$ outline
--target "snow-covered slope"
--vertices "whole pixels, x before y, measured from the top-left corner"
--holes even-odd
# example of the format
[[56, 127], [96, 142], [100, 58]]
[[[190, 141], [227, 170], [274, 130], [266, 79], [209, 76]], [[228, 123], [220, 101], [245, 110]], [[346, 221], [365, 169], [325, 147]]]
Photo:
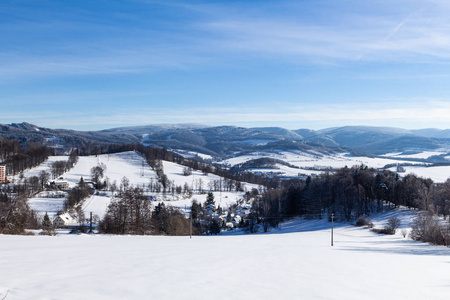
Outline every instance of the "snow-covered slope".
[[[365, 228], [359, 228], [345, 224], [335, 224], [334, 247], [330, 247], [330, 223], [323, 220], [313, 221], [295, 220], [284, 224], [269, 234], [186, 237], [142, 236], [114, 236], [62, 235], [54, 237], [0, 236], [0, 297], [9, 300], [34, 299], [260, 299], [448, 299], [450, 276], [448, 269], [450, 261], [450, 249], [411, 241], [398, 234], [390, 236], [376, 234]], [[384, 216], [380, 215], [373, 223], [383, 224]]]
[[[444, 151], [436, 152], [426, 151], [408, 155], [403, 155], [399, 153], [392, 153], [382, 157], [353, 156], [346, 153], [326, 154], [315, 152], [293, 151], [286, 151], [282, 150], [270, 152], [256, 152], [227, 159], [220, 162], [221, 163], [232, 166], [244, 163], [253, 160], [265, 157], [284, 161], [288, 164], [298, 168], [294, 168], [277, 164], [274, 168], [249, 169], [250, 171], [268, 173], [272, 172], [287, 176], [296, 176], [299, 174], [311, 175], [312, 173], [316, 174], [320, 174], [322, 169], [335, 169], [363, 164], [373, 168], [382, 168], [387, 165], [406, 164], [416, 165], [405, 167], [406, 172], [400, 174], [401, 176], [412, 173], [422, 177], [429, 178], [436, 182], [445, 182], [450, 176], [450, 166], [428, 166], [431, 164], [407, 159], [416, 159], [427, 158], [434, 155], [441, 155], [448, 152]], [[392, 172], [397, 169], [391, 168]]]
[[[148, 185], [150, 178], [156, 178], [156, 175], [149, 165], [145, 161], [144, 164], [141, 156], [135, 152], [131, 151], [114, 154], [107, 154], [95, 156], [80, 156], [78, 161], [74, 168], [69, 171], [62, 176], [68, 182], [71, 187], [75, 186], [79, 182], [81, 177], [85, 180], [90, 180], [91, 175], [90, 170], [101, 163], [106, 165], [106, 171], [103, 179], [108, 179], [112, 184], [115, 180], [119, 184], [123, 177], [127, 177], [135, 186]], [[45, 162], [39, 166], [25, 173], [25, 177], [37, 176], [42, 169], [50, 173], [50, 165], [55, 161], [62, 160], [67, 161], [68, 157], [66, 156], [52, 156]]]
[[[63, 175], [63, 179], [67, 181], [71, 187], [75, 186], [82, 176], [86, 180], [90, 179], [90, 169], [101, 163], [106, 166], [105, 179], [112, 183], [115, 181], [118, 187], [123, 177], [128, 178], [131, 186], [140, 187], [145, 191], [150, 181], [157, 182], [157, 176], [150, 166], [146, 163], [137, 152], [127, 152], [105, 155], [79, 157], [79, 160], [75, 167]], [[190, 176], [184, 176], [183, 171], [185, 167], [171, 162], [163, 161], [163, 169], [169, 180], [179, 186], [183, 186], [186, 182], [190, 187], [194, 186], [195, 192], [199, 192], [197, 188], [201, 184], [203, 191], [209, 191], [213, 181], [222, 181], [224, 186], [224, 179], [212, 174], [203, 174], [202, 172], [194, 170]], [[56, 198], [48, 197], [50, 193], [44, 192], [28, 200], [32, 209], [42, 214], [46, 212], [51, 216], [55, 216], [63, 207], [64, 198]], [[146, 192], [147, 194], [152, 196], [158, 201], [164, 201], [173, 206], [181, 208], [189, 207], [194, 199], [202, 203], [206, 201], [206, 193], [196, 193], [191, 197], [168, 193], [167, 194]], [[92, 212], [102, 218], [112, 197], [111, 193], [105, 193], [100, 195], [95, 195], [86, 200], [83, 206], [86, 215]], [[243, 197], [244, 192], [233, 192], [214, 192], [216, 203], [223, 208], [236, 203], [236, 201]], [[52, 162], [59, 160], [67, 160], [67, 157], [61, 156], [56, 157], [50, 157], [48, 161], [37, 167], [25, 173], [25, 177], [37, 176], [41, 170], [48, 171]], [[244, 188], [250, 190], [253, 188], [259, 188], [256, 185], [245, 183]]]

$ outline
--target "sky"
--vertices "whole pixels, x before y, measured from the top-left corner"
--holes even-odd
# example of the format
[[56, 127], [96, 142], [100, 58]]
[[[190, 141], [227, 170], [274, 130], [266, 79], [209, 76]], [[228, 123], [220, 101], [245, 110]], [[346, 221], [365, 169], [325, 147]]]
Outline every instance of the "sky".
[[1, 0], [0, 8], [0, 124], [27, 122], [43, 127], [82, 130], [96, 130], [116, 127], [168, 123], [197, 123], [209, 125], [232, 125], [248, 127], [277, 126], [293, 129], [305, 128], [316, 129], [348, 125], [390, 126], [410, 129], [425, 128], [450, 128], [450, 2], [446, 0], [379, 0], [367, 1], [353, 0], [241, 1], [235, 0], [211, 1], [91, 0], [69, 1]]

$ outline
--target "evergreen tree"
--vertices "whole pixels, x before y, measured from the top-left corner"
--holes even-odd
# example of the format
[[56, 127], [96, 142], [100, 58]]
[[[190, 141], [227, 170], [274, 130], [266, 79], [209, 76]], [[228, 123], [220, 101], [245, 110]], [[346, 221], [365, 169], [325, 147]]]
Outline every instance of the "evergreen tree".
[[55, 230], [51, 221], [47, 213], [48, 212], [46, 212], [43, 219], [42, 224], [42, 232], [39, 234], [44, 235], [55, 235]]
[[215, 219], [214, 218], [210, 224], [210, 233], [216, 235], [220, 233], [220, 226], [219, 222]]
[[52, 226], [52, 224], [48, 215], [47, 212], [46, 212], [43, 219], [42, 226], [43, 230], [44, 229]]
[[214, 196], [213, 192], [208, 192], [208, 194], [206, 200], [206, 205], [211, 205], [215, 206]]

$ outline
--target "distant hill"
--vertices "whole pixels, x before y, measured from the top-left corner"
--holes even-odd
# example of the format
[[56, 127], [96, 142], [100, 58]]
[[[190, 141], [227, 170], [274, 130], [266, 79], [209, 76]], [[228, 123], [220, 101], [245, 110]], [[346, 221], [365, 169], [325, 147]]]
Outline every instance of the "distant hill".
[[23, 144], [34, 142], [46, 143], [50, 139], [55, 138], [59, 138], [59, 141], [65, 146], [70, 147], [85, 146], [94, 143], [135, 143], [140, 142], [140, 138], [134, 135], [118, 132], [105, 133], [97, 131], [78, 131], [63, 129], [52, 129], [40, 127], [29, 123], [12, 123], [14, 124], [3, 125], [5, 124], [0, 125], [0, 136], [9, 139], [14, 139], [19, 141]]
[[440, 138], [449, 139], [450, 137], [450, 129], [445, 129], [445, 130], [429, 128], [430, 129], [426, 129], [412, 130], [411, 131], [412, 134], [425, 137], [436, 138]]
[[440, 148], [447, 148], [450, 143], [450, 139], [446, 139], [427, 137], [417, 134], [412, 131], [398, 128], [382, 127], [352, 126], [333, 128], [320, 130], [317, 135], [309, 138], [311, 140], [323, 141], [325, 139], [335, 142], [339, 146], [351, 151], [355, 151], [368, 154], [377, 155], [393, 152], [399, 152], [415, 150], [417, 151], [432, 150]]
[[232, 126], [209, 126], [198, 124], [168, 124], [114, 128], [98, 131], [78, 131], [63, 129], [49, 129], [26, 123], [16, 123], [5, 125], [0, 125], [0, 137], [19, 140], [23, 145], [28, 142], [57, 143], [63, 147], [76, 147], [99, 143], [103, 144], [118, 143], [142, 143], [148, 145], [166, 148], [170, 150], [182, 150], [202, 153], [217, 157], [225, 157], [259, 151], [292, 150], [311, 151], [317, 151], [321, 153], [350, 152], [371, 155], [378, 155], [395, 152], [433, 150], [441, 148], [450, 149], [450, 130], [429, 129], [413, 130], [385, 127], [349, 126], [315, 130], [305, 129], [291, 130], [279, 127], [270, 127], [248, 128]]

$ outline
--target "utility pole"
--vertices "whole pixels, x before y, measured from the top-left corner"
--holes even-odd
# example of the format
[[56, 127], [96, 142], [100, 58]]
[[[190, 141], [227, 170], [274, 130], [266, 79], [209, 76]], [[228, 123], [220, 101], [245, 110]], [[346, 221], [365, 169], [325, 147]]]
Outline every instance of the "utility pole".
[[92, 226], [92, 212], [90, 212], [90, 228], [89, 233], [93, 233]]
[[281, 207], [280, 196], [278, 199], [278, 226], [281, 230]]
[[333, 246], [333, 227], [334, 217], [334, 213], [332, 213], [331, 216], [331, 246]]
[[192, 207], [191, 205], [190, 218], [190, 239], [192, 239]]

